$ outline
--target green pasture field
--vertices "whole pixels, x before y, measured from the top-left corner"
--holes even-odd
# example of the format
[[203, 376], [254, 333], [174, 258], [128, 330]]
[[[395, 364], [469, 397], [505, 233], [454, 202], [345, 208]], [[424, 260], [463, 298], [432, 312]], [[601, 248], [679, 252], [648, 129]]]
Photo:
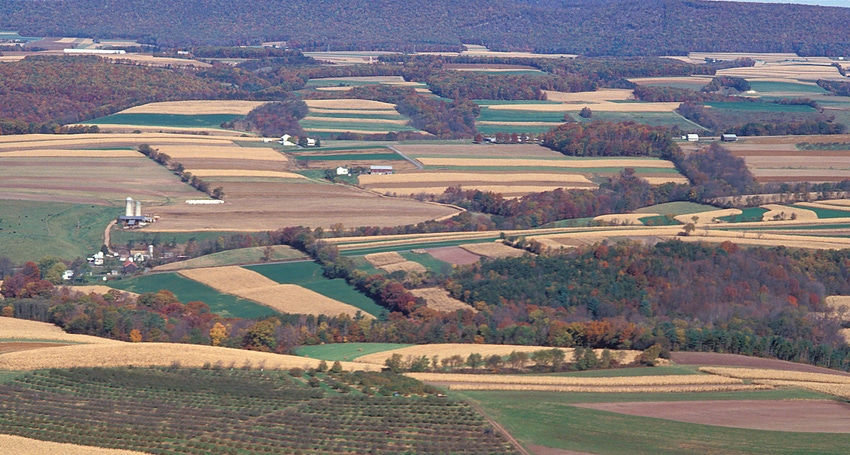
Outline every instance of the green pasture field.
[[560, 125], [562, 123], [552, 123], [551, 126], [537, 125], [533, 126], [525, 125], [518, 125], [510, 123], [504, 123], [498, 124], [477, 125], [477, 129], [481, 134], [490, 135], [498, 133], [515, 133], [520, 134], [524, 133], [531, 134], [540, 134], [545, 133]]
[[658, 213], [663, 215], [670, 214], [675, 216], [687, 214], [692, 214], [716, 210], [718, 208], [710, 205], [688, 202], [670, 202], [644, 207], [633, 211], [636, 213]]
[[559, 228], [582, 227], [587, 227], [591, 226], [594, 222], [594, 217], [585, 217], [581, 218], [568, 219], [560, 220], [548, 223], [539, 227], [538, 229], [553, 228]]
[[630, 121], [651, 126], [673, 126], [685, 130], [692, 130], [695, 128], [706, 130], [705, 128], [696, 124], [673, 112], [627, 112], [628, 104], [624, 104], [624, 112], [593, 112], [592, 119], [584, 119], [575, 114], [571, 114], [574, 119], [581, 122], [592, 121], [623, 122]]
[[789, 82], [757, 81], [750, 81], [751, 89], [755, 91], [759, 94], [768, 94], [772, 92], [791, 93], [816, 94], [825, 94], [829, 92], [819, 86], [815, 85], [802, 84]]
[[357, 357], [413, 346], [410, 344], [386, 343], [334, 343], [330, 344], [307, 346], [296, 347], [295, 354], [301, 356], [330, 361], [347, 361], [356, 359]]
[[257, 272], [278, 283], [298, 285], [330, 298], [349, 304], [371, 315], [378, 317], [386, 310], [370, 298], [351, 287], [342, 279], [329, 279], [323, 276], [323, 270], [316, 262], [301, 262], [270, 264], [264, 264], [244, 267], [247, 269]]
[[796, 204], [791, 206], [791, 207], [808, 210], [814, 212], [819, 219], [842, 218], [850, 218], [850, 211], [841, 210], [837, 209], [831, 209], [811, 207]]
[[102, 248], [104, 229], [119, 212], [117, 208], [99, 205], [7, 200], [0, 200], [0, 256], [6, 256], [18, 265], [30, 261], [37, 261], [47, 256], [52, 256], [68, 260], [90, 256]]
[[386, 274], [386, 272], [382, 270], [375, 267], [370, 263], [362, 256], [356, 256], [350, 258], [354, 261], [354, 265], [357, 269], [367, 273], [370, 275], [381, 274]]
[[169, 232], [159, 232], [142, 230], [132, 230], [114, 229], [111, 233], [111, 243], [114, 245], [124, 245], [131, 241], [137, 243], [146, 245], [151, 244], [169, 243], [184, 244], [192, 240], [198, 242], [202, 242], [208, 240], [214, 240], [220, 237], [226, 237], [232, 235], [249, 235], [256, 239], [268, 240], [268, 236], [267, 232], [246, 232], [224, 231]]
[[816, 143], [804, 142], [795, 144], [796, 150], [807, 151], [832, 150], [850, 150], [850, 143], [846, 142], [817, 143]]
[[734, 392], [605, 394], [597, 393], [506, 392], [450, 392], [451, 396], [471, 401], [479, 405], [489, 417], [503, 425], [512, 435], [525, 444], [536, 444], [559, 449], [598, 454], [655, 455], [691, 453], [698, 454], [718, 453], [731, 454], [844, 454], [850, 444], [850, 435], [829, 433], [805, 433], [741, 429], [679, 422], [663, 419], [633, 416], [570, 406], [577, 403], [732, 400], [833, 399], [831, 396], [797, 389]]
[[784, 105], [772, 103], [740, 102], [706, 102], [705, 105], [713, 108], [733, 111], [754, 112], [785, 113], [810, 113], [817, 112], [817, 110], [807, 105]]
[[512, 122], [550, 122], [559, 124], [564, 122], [564, 116], [567, 111], [561, 112], [535, 111], [505, 110], [496, 110], [485, 107], [481, 109], [481, 115], [475, 120], [479, 122], [485, 121], [511, 123]]
[[669, 226], [682, 224], [676, 220], [671, 217], [663, 215], [658, 216], [650, 216], [637, 219], [642, 223], [647, 226]]
[[315, 131], [337, 130], [368, 133], [372, 132], [395, 131], [418, 131], [417, 129], [407, 125], [401, 125], [393, 123], [382, 123], [358, 122], [352, 116], [353, 120], [349, 122], [323, 121], [317, 120], [302, 120], [298, 123], [306, 130]]
[[333, 146], [327, 147], [323, 146], [318, 148], [294, 149], [296, 150], [287, 149], [287, 154], [312, 153], [319, 151], [323, 152], [344, 151], [349, 151], [368, 150], [370, 151], [385, 150], [389, 148], [381, 145], [360, 145], [358, 146]]
[[6, 383], [18, 378], [28, 373], [24, 371], [0, 371], [0, 384]]
[[404, 245], [380, 246], [380, 242], [376, 242], [376, 246], [340, 251], [343, 256], [360, 256], [375, 253], [397, 251], [397, 252], [408, 251], [414, 249], [423, 249], [454, 246], [466, 244], [490, 242], [499, 239], [498, 234], [490, 237], [475, 239], [468, 239], [448, 241], [428, 242], [424, 241], [419, 243]]
[[85, 124], [112, 125], [133, 125], [153, 127], [159, 126], [166, 127], [193, 128], [220, 128], [221, 123], [228, 122], [241, 117], [240, 115], [228, 114], [183, 115], [175, 114], [139, 114], [127, 113], [123, 114], [119, 113], [82, 123]]
[[742, 209], [741, 215], [732, 215], [721, 217], [716, 218], [721, 221], [734, 223], [739, 222], [751, 222], [756, 221], [761, 222], [764, 214], [768, 212], [768, 210], [758, 207], [753, 207]]
[[236, 317], [250, 319], [264, 317], [277, 314], [274, 310], [256, 303], [230, 295], [221, 293], [207, 286], [174, 273], [160, 273], [147, 275], [124, 280], [111, 281], [107, 282], [109, 286], [120, 290], [139, 293], [157, 292], [164, 289], [171, 291], [184, 304], [193, 301], [201, 301], [207, 304], [212, 312], [227, 317]]
[[[187, 269], [259, 263], [264, 261], [264, 257], [265, 247], [252, 247], [223, 251], [194, 258], [179, 262], [171, 265], [179, 264], [179, 270]], [[288, 246], [282, 245], [276, 245], [272, 247], [272, 253], [269, 260], [273, 262], [306, 258], [305, 254]]]
[[399, 253], [401, 256], [410, 261], [418, 263], [425, 267], [429, 271], [436, 273], [450, 274], [452, 270], [452, 265], [448, 263], [435, 258], [429, 254], [415, 253], [408, 251], [404, 251]]
[[404, 158], [393, 152], [388, 153], [362, 153], [340, 154], [301, 155], [295, 155], [296, 160], [309, 161], [381, 161], [404, 160]]

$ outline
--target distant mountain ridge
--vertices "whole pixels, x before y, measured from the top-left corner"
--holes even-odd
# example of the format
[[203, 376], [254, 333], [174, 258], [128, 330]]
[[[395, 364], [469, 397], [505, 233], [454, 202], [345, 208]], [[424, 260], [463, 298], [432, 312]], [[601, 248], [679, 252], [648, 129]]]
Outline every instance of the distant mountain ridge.
[[132, 38], [166, 47], [205, 45], [259, 44], [264, 41], [288, 41], [291, 46], [307, 49], [412, 51], [439, 50], [459, 50], [461, 43], [483, 44], [495, 50], [531, 50], [548, 53], [574, 53], [588, 55], [681, 55], [691, 51], [795, 52], [801, 55], [850, 56], [850, 41], [846, 37], [850, 8], [778, 4], [722, 2], [691, 0], [485, 0], [412, 2], [404, 0], [261, 0], [243, 3], [220, 0], [6, 0], [0, 4], [0, 29], [15, 30], [27, 36], [89, 36], [99, 38]]

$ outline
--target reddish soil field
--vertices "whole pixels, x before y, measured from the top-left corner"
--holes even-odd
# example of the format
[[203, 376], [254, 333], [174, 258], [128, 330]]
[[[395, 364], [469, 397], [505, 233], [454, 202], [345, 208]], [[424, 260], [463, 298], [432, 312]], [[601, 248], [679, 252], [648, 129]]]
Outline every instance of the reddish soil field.
[[431, 256], [439, 260], [453, 264], [464, 265], [476, 263], [481, 259], [481, 256], [476, 255], [465, 250], [459, 247], [442, 247], [440, 248], [435, 248], [426, 250]]
[[0, 342], [0, 354], [38, 349], [48, 347], [55, 347], [63, 345], [65, 343], [49, 343], [27, 342]]
[[671, 360], [676, 363], [684, 365], [717, 366], [744, 367], [749, 368], [772, 369], [786, 371], [796, 371], [814, 373], [832, 374], [846, 376], [850, 376], [850, 373], [809, 365], [772, 359], [759, 358], [733, 354], [704, 353], [696, 352], [675, 352], [671, 354]]
[[683, 422], [738, 428], [775, 431], [830, 433], [850, 433], [850, 404], [829, 400], [722, 400], [716, 401], [648, 402], [596, 403], [578, 404], [574, 406], [630, 415], [665, 419]]

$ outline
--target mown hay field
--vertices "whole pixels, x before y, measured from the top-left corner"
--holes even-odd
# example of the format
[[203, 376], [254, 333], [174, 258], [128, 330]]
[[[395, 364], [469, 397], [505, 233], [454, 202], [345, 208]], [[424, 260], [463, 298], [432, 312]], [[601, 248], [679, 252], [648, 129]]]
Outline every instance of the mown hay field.
[[9, 454], [22, 455], [143, 455], [143, 452], [87, 446], [38, 440], [11, 435], [0, 434], [0, 452]]
[[[9, 353], [0, 355], [0, 370], [31, 370], [55, 368], [135, 366], [169, 366], [179, 363], [182, 367], [201, 368], [206, 364], [263, 369], [314, 368], [318, 366], [319, 360], [287, 355], [199, 345], [164, 343], [133, 343], [115, 342], [115, 344], [97, 344], [77, 345], [43, 348], [36, 350]], [[364, 370], [371, 371], [380, 370], [380, 366], [361, 363], [344, 362], [344, 369], [349, 370]]]
[[456, 182], [456, 184], [464, 184], [464, 182], [509, 183], [557, 182], [571, 184], [582, 184], [593, 185], [591, 181], [583, 175], [577, 174], [553, 173], [524, 173], [470, 172], [433, 172], [420, 172], [398, 173], [387, 175], [366, 174], [359, 177], [360, 186], [395, 184], [419, 183]]
[[416, 297], [420, 297], [426, 300], [428, 308], [438, 311], [445, 312], [453, 312], [459, 310], [467, 310], [477, 312], [476, 309], [465, 303], [450, 296], [447, 290], [440, 288], [423, 288], [419, 289], [413, 289], [409, 291]]
[[151, 103], [130, 108], [119, 113], [150, 114], [200, 115], [212, 114], [223, 114], [246, 115], [252, 110], [267, 103], [263, 101], [221, 100], [191, 100], [189, 101], [179, 101]]
[[36, 340], [41, 341], [45, 340], [77, 343], [100, 344], [98, 345], [111, 344], [120, 344], [121, 342], [103, 338], [85, 335], [71, 334], [64, 332], [60, 327], [47, 323], [4, 317], [0, 317], [0, 340]]
[[392, 273], [397, 271], [412, 272], [423, 274], [427, 272], [427, 270], [425, 266], [417, 262], [405, 260], [404, 262], [400, 262], [386, 265], [379, 267], [383, 270], [389, 273]]
[[272, 178], [295, 179], [308, 179], [305, 176], [291, 172], [261, 170], [239, 169], [188, 169], [187, 171], [194, 175], [201, 177], [259, 177]]
[[[212, 267], [247, 264], [262, 262], [264, 258], [266, 247], [252, 247], [240, 249], [224, 251], [182, 261], [175, 262], [155, 267], [154, 271], [175, 271], [185, 269]], [[288, 246], [282, 245], [275, 245], [271, 247], [269, 261], [278, 261], [305, 258], [305, 254]]]
[[791, 219], [792, 217], [797, 220], [817, 220], [818, 216], [814, 211], [776, 204], [761, 205], [761, 207], [768, 210], [763, 216], [763, 221], [769, 221], [774, 219], [777, 217], [786, 217], [783, 219]]
[[92, 158], [134, 158], [140, 155], [137, 151], [129, 149], [125, 150], [97, 150], [75, 149], [42, 149], [38, 150], [12, 150], [0, 152], [0, 158], [6, 158], [19, 157], [28, 158], [63, 157]]
[[309, 108], [342, 109], [371, 110], [388, 111], [392, 110], [395, 113], [395, 105], [393, 104], [370, 100], [356, 99], [332, 99], [330, 100], [305, 100], [305, 102]]
[[401, 144], [395, 147], [409, 156], [416, 158], [422, 157], [451, 158], [515, 158], [520, 156], [526, 159], [549, 159], [564, 158], [562, 154], [536, 144], [480, 144], [458, 143], [447, 143], [443, 144]]
[[386, 265], [398, 263], [406, 261], [406, 259], [396, 252], [386, 252], [382, 253], [378, 253], [368, 254], [363, 257], [371, 264], [376, 267], [380, 267]]
[[240, 147], [232, 143], [219, 145], [213, 145], [202, 143], [187, 145], [161, 144], [157, 142], [152, 142], [149, 144], [160, 152], [168, 155], [177, 161], [184, 159], [208, 159], [231, 160], [258, 160], [279, 162], [285, 164], [290, 160], [283, 154], [271, 148], [257, 147]]
[[655, 216], [659, 216], [659, 214], [649, 213], [633, 213], [631, 214], [614, 214], [602, 215], [594, 217], [593, 220], [611, 224], [626, 225], [638, 225], [643, 224], [641, 220], [643, 218]]

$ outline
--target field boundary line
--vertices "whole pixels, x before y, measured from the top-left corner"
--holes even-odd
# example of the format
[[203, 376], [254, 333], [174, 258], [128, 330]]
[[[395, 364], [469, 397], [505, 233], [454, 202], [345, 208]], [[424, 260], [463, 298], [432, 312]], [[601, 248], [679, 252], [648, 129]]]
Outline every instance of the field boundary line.
[[506, 438], [518, 451], [524, 455], [533, 455], [516, 439], [501, 425], [490, 417], [478, 404], [470, 400], [465, 401], [484, 417], [489, 424], [493, 426], [496, 430], [503, 434]]
[[410, 162], [417, 167], [418, 170], [422, 170], [424, 169], [424, 165], [417, 160], [413, 159], [406, 155], [394, 146], [387, 147], [399, 155], [406, 160]]

